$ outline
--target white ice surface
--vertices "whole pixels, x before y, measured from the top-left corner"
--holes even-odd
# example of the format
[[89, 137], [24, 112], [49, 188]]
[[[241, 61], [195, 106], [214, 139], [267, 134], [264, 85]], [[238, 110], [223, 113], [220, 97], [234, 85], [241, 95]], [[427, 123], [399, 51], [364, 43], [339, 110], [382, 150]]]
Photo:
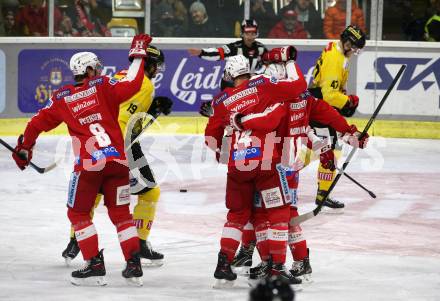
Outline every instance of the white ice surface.
[[[247, 300], [249, 287], [241, 277], [233, 290], [212, 290], [220, 235], [226, 212], [224, 206], [225, 168], [216, 166], [210, 153], [205, 150], [200, 136], [154, 136], [143, 141], [143, 150], [149, 150], [149, 160], [161, 184], [162, 194], [150, 239], [154, 247], [165, 254], [165, 264], [162, 268], [144, 269], [144, 286], [140, 288], [127, 287], [121, 276], [124, 263], [115, 231], [107, 216], [105, 207], [98, 207], [95, 220], [106, 262], [108, 286], [99, 288], [75, 287], [69, 283], [70, 271], [83, 265], [78, 257], [70, 268], [65, 266], [61, 254], [68, 241], [69, 227], [65, 208], [70, 161], [42, 176], [30, 168], [22, 172], [17, 169], [7, 150], [0, 145], [0, 300], [174, 300]], [[333, 195], [347, 204], [343, 215], [321, 214], [302, 225], [308, 241], [314, 281], [297, 294], [296, 300], [304, 301], [309, 300], [440, 300], [440, 140], [392, 139], [373, 138], [367, 151], [359, 152], [346, 171], [379, 196], [375, 200], [345, 178], [341, 179]], [[33, 161], [42, 167], [55, 161], [55, 149], [61, 152], [66, 137], [41, 137], [37, 143]], [[300, 188], [300, 211], [305, 212], [314, 208], [316, 162], [302, 172]], [[6, 136], [5, 140], [15, 145], [15, 139]], [[179, 193], [180, 188], [188, 189], [188, 193]], [[292, 259], [288, 253], [288, 266]], [[254, 254], [255, 264], [259, 261]]]

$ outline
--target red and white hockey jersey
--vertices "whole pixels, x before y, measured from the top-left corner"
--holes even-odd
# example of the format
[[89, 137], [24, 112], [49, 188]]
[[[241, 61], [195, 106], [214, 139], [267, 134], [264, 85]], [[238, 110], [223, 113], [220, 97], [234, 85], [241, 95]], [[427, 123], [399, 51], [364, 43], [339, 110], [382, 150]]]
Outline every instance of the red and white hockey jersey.
[[125, 161], [124, 140], [118, 123], [119, 105], [134, 95], [140, 89], [144, 75], [144, 59], [135, 59], [129, 69], [127, 77], [120, 81], [104, 76], [99, 76], [85, 80], [81, 86], [66, 85], [53, 93], [47, 106], [39, 111], [29, 122], [24, 133], [24, 144], [33, 145], [41, 132], [53, 129], [64, 121], [72, 138], [72, 144], [75, 157], [74, 171], [90, 169], [107, 161], [120, 160]]

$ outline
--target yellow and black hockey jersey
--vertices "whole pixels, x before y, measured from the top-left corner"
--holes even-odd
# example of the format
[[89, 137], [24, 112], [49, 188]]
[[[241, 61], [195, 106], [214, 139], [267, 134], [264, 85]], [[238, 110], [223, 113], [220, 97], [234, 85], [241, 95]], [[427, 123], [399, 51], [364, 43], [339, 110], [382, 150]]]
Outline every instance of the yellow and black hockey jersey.
[[314, 80], [310, 88], [321, 88], [321, 92], [324, 100], [332, 106], [341, 109], [343, 108], [349, 99], [347, 95], [345, 95], [345, 87], [347, 83], [349, 74], [349, 59], [344, 55], [342, 47], [339, 42], [330, 42], [321, 54], [313, 71]]
[[[124, 136], [125, 136], [126, 127], [129, 120], [133, 114], [141, 112], [147, 112], [151, 105], [155, 92], [153, 83], [148, 77], [144, 75], [144, 77], [141, 88], [134, 96], [120, 105], [119, 115], [118, 119], [119, 125]], [[126, 69], [114, 75], [114, 78], [120, 80], [126, 76]]]

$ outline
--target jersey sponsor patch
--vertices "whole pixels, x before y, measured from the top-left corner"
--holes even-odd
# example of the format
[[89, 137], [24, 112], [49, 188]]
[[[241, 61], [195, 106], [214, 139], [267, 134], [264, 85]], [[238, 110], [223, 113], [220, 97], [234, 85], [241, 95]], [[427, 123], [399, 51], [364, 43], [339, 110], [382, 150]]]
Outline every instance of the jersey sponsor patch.
[[307, 99], [305, 99], [301, 101], [296, 103], [291, 103], [290, 105], [290, 109], [293, 110], [299, 110], [305, 108], [307, 105]]
[[255, 97], [248, 99], [246, 99], [228, 109], [229, 111], [236, 112], [243, 111], [248, 108], [254, 106], [259, 103], [258, 95], [255, 95]]
[[97, 85], [101, 85], [103, 83], [103, 79], [104, 78], [100, 77], [99, 78], [89, 81], [89, 87], [95, 86]]
[[91, 87], [91, 88], [81, 91], [69, 96], [65, 96], [65, 102], [67, 103], [74, 102], [83, 98], [87, 98], [90, 96], [94, 94], [96, 94], [97, 91], [95, 86]]
[[72, 172], [71, 175], [69, 183], [67, 206], [71, 208], [75, 208], [74, 207], [76, 196], [77, 187], [78, 185], [81, 172]]
[[264, 81], [265, 83], [264, 78], [257, 78], [259, 79], [249, 81], [248, 86], [249, 87], [254, 87], [264, 83]]
[[115, 85], [119, 80], [113, 77], [111, 79], [110, 77], [109, 84], [111, 85]]
[[110, 145], [110, 146], [105, 147], [95, 151], [92, 154], [92, 161], [93, 163], [102, 159], [112, 157], [120, 157], [120, 154], [115, 147]]
[[262, 199], [266, 208], [272, 208], [281, 206], [284, 204], [282, 196], [279, 187], [263, 190], [261, 191]]
[[117, 187], [116, 201], [116, 205], [126, 205], [130, 203], [130, 196], [129, 185], [123, 185], [125, 186], [121, 186]]
[[291, 198], [289, 188], [287, 177], [287, 171], [291, 170], [290, 169], [280, 164], [276, 164], [276, 169], [278, 173], [282, 190], [282, 192], [284, 199], [287, 202], [285, 203], [289, 203], [291, 202]]
[[70, 95], [71, 93], [70, 89], [65, 89], [67, 90], [57, 91], [55, 94], [55, 99], [58, 100], [59, 100], [65, 97], [66, 96]]
[[252, 88], [245, 89], [239, 92], [234, 94], [226, 99], [223, 103], [226, 107], [227, 107], [236, 102], [240, 100], [249, 96], [249, 95], [256, 94], [258, 90], [254, 87], [250, 87]]
[[302, 126], [300, 127], [290, 128], [290, 130], [289, 131], [291, 136], [303, 134], [307, 132], [307, 128], [306, 126]]
[[225, 92], [215, 99], [214, 104], [217, 105], [221, 102], [227, 98], [228, 94]]
[[261, 148], [259, 147], [251, 147], [249, 148], [233, 151], [233, 160], [235, 161], [239, 160], [252, 159], [261, 156]]
[[99, 105], [98, 97], [93, 96], [92, 97], [85, 99], [72, 103], [68, 103], [67, 105], [71, 113], [74, 117], [76, 117], [84, 112], [93, 108]]

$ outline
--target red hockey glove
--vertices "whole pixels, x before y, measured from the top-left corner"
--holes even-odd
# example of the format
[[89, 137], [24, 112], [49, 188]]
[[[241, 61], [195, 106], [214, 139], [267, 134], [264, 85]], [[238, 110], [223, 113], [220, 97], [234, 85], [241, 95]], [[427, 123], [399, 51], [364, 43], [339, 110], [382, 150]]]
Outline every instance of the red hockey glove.
[[205, 117], [209, 117], [208, 118], [213, 115], [213, 110], [212, 106], [211, 101], [204, 101], [206, 102], [202, 102], [199, 109], [199, 114], [200, 114]]
[[230, 126], [235, 130], [239, 131], [243, 131], [243, 126], [241, 122], [241, 118], [243, 117], [243, 114], [238, 112], [233, 112], [235, 113], [231, 113], [229, 117], [230, 122]]
[[24, 140], [24, 138], [23, 134], [21, 134], [18, 139], [17, 144], [13, 153], [12, 152], [12, 156], [18, 167], [22, 170], [24, 170], [29, 164], [32, 158], [32, 151], [33, 145], [31, 146], [26, 146], [23, 144]]
[[129, 58], [132, 62], [133, 58], [140, 57], [146, 57], [147, 55], [146, 49], [152, 40], [152, 38], [147, 34], [139, 34], [134, 36], [132, 42], [131, 47], [129, 51]]
[[320, 163], [321, 163], [323, 168], [333, 171], [336, 169], [336, 161], [335, 159], [333, 150], [330, 148], [326, 149], [328, 150], [322, 152], [320, 155]]
[[264, 63], [273, 63], [286, 62], [290, 60], [295, 60], [296, 62], [297, 55], [297, 51], [295, 47], [293, 46], [284, 46], [286, 47], [281, 47], [275, 48], [265, 53], [264, 53], [262, 58]]
[[341, 114], [346, 117], [350, 117], [353, 116], [359, 104], [359, 97], [355, 95], [349, 95], [348, 98], [349, 98], [346, 104], [345, 105], [341, 110]]
[[368, 143], [368, 140], [369, 136], [367, 132], [360, 140], [359, 138], [361, 134], [357, 129], [355, 125], [351, 125], [349, 131], [342, 137], [343, 141], [347, 143], [353, 147], [357, 147], [362, 149], [366, 147]]

